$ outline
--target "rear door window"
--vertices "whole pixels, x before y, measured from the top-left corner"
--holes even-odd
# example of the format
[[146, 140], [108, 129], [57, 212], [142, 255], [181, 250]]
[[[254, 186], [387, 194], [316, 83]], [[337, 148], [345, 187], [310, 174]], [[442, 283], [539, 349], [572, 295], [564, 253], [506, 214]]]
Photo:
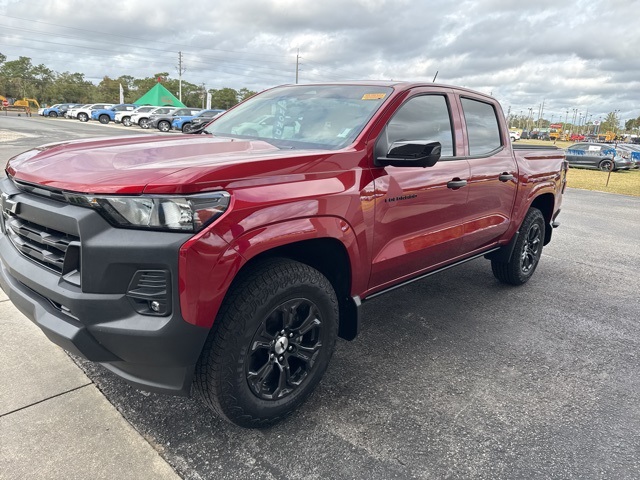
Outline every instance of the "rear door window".
[[499, 124], [496, 112], [492, 104], [487, 103], [472, 99], [466, 98], [461, 98], [462, 105], [466, 124], [470, 156], [477, 156], [486, 155], [498, 149], [502, 146]]

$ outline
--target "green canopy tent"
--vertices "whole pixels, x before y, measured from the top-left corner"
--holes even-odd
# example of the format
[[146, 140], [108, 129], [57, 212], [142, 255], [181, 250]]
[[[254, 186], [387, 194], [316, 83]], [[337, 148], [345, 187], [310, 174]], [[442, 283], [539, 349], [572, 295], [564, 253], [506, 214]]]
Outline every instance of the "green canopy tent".
[[141, 97], [133, 103], [140, 105], [166, 106], [185, 107], [187, 106], [178, 100], [175, 96], [160, 83], [158, 83]]

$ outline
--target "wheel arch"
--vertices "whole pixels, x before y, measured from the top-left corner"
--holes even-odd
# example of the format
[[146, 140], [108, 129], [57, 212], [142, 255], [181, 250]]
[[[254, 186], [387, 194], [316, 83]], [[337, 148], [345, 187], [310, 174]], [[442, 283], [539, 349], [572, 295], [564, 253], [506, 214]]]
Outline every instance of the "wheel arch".
[[[335, 238], [326, 237], [320, 238], [300, 240], [275, 247], [264, 251], [250, 258], [240, 269], [234, 278], [240, 278], [241, 274], [256, 264], [272, 258], [280, 258], [292, 260], [308, 265], [317, 270], [327, 278], [334, 288], [339, 304], [339, 330], [338, 335], [343, 339], [352, 340], [356, 337], [359, 329], [359, 319], [358, 312], [359, 302], [350, 296], [352, 280], [352, 272], [351, 263], [347, 249], [341, 241]], [[234, 280], [229, 289], [233, 288]]]
[[544, 245], [546, 245], [550, 242], [552, 233], [551, 223], [555, 204], [555, 197], [553, 193], [547, 192], [549, 193], [544, 193], [536, 197], [532, 202], [529, 208], [536, 208], [540, 210], [545, 220], [545, 234]]

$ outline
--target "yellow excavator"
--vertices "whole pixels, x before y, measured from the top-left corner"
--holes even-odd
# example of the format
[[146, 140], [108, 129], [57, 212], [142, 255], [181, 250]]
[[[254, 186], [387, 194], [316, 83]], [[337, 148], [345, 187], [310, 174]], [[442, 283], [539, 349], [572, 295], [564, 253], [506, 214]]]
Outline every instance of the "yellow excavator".
[[27, 107], [31, 110], [35, 110], [37, 113], [37, 110], [41, 107], [36, 99], [28, 98], [24, 98], [20, 100], [17, 100], [14, 102], [14, 106], [18, 106]]
[[0, 109], [6, 111], [10, 111], [25, 112], [29, 117], [32, 113], [36, 113], [40, 107], [39, 103], [36, 99], [28, 98], [24, 98], [16, 101], [11, 105], [4, 105], [7, 100], [5, 96], [0, 95]]

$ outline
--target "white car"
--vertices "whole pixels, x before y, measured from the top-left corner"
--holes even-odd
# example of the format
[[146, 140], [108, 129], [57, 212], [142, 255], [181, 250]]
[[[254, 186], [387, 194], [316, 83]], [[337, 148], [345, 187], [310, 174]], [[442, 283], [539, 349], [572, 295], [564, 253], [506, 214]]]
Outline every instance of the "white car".
[[147, 112], [140, 112], [132, 114], [130, 120], [132, 124], [138, 124], [141, 128], [148, 129], [148, 124], [149, 118], [152, 115], [165, 115], [173, 113], [178, 107], [153, 107], [153, 109]]
[[68, 118], [77, 118], [77, 113], [81, 108], [85, 108], [90, 106], [92, 104], [86, 104], [82, 105], [79, 105], [75, 107], [73, 107], [69, 109], [65, 112], [65, 117]]
[[78, 109], [75, 113], [75, 118], [83, 122], [87, 122], [91, 117], [91, 111], [95, 109], [107, 109], [113, 106], [115, 104], [107, 103], [96, 103], [94, 104], [90, 104], [82, 108]]
[[125, 126], [130, 126], [133, 124], [132, 119], [133, 115], [138, 113], [145, 114], [159, 107], [144, 105], [146, 106], [141, 106], [132, 111], [122, 111], [116, 112], [114, 121], [117, 123], [121, 123]]
[[519, 131], [515, 131], [511, 130], [509, 131], [511, 140], [513, 143], [521, 138], [521, 132]]

